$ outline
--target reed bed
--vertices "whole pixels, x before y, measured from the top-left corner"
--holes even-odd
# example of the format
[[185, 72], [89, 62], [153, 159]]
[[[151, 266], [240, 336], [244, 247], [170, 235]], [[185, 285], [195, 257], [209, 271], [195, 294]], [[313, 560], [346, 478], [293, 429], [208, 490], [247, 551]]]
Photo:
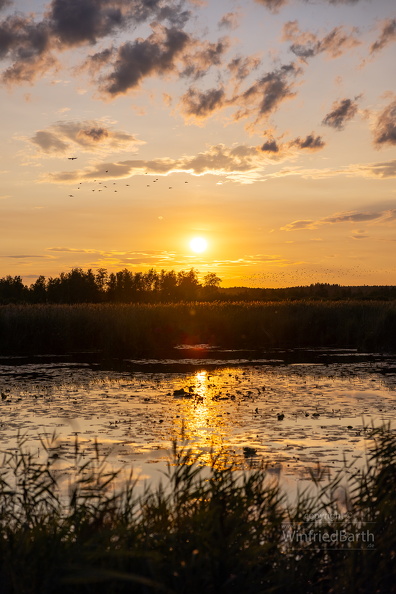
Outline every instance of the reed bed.
[[[135, 497], [133, 477], [120, 488], [116, 473], [109, 470], [96, 445], [87, 460], [83, 455], [76, 440], [72, 476], [67, 497], [61, 494], [53, 446], [47, 442], [47, 460], [39, 463], [20, 440], [18, 451], [5, 455], [0, 476], [0, 591], [4, 594], [107, 594], [164, 592], [177, 594], [206, 592], [233, 594], [274, 593], [391, 593], [396, 591], [396, 500], [393, 493], [396, 476], [396, 436], [387, 426], [370, 432], [371, 445], [366, 468], [322, 483], [320, 473], [316, 473], [316, 493], [302, 492], [294, 504], [287, 504], [279, 483], [267, 483], [265, 467], [237, 474], [220, 455], [214, 457], [209, 471], [200, 466], [198, 458], [175, 444], [163, 485]], [[347, 510], [341, 511], [336, 494], [344, 480]], [[309, 541], [285, 536], [290, 527], [310, 535]], [[358, 536], [365, 533], [373, 536], [365, 540]], [[348, 541], [339, 535], [348, 535]]]
[[325, 347], [356, 348], [362, 350], [396, 350], [396, 302], [371, 301], [286, 301], [282, 302], [207, 302], [163, 304], [139, 304], [7, 305], [0, 306], [0, 355], [65, 353], [87, 350], [99, 351], [108, 356], [153, 356], [169, 353], [175, 345], [205, 343], [226, 348], [252, 348], [259, 349]]

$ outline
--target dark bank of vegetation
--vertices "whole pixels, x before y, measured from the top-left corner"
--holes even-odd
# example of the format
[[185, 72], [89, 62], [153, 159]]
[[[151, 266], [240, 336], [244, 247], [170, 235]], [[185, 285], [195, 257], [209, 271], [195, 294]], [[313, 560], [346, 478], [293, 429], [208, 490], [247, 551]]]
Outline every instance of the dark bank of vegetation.
[[287, 503], [278, 484], [265, 482], [266, 469], [252, 469], [239, 476], [219, 457], [213, 459], [211, 471], [204, 471], [186, 450], [175, 448], [167, 487], [149, 491], [139, 498], [134, 495], [133, 481], [116, 488], [117, 475], [108, 471], [96, 447], [87, 458], [75, 447], [74, 472], [67, 497], [58, 490], [57, 445], [47, 444], [48, 462], [41, 463], [21, 445], [19, 451], [5, 455], [0, 476], [0, 587], [2, 594], [118, 594], [129, 592], [146, 594], [155, 592], [200, 594], [204, 592], [231, 594], [281, 593], [286, 594], [342, 594], [390, 594], [396, 591], [396, 499], [393, 494], [396, 477], [396, 436], [387, 427], [366, 434], [374, 441], [365, 469], [346, 474], [347, 514], [339, 508], [339, 494], [343, 491], [340, 474], [328, 482], [321, 481], [320, 470], [316, 474], [317, 494], [300, 493], [295, 503]]
[[0, 278], [0, 355], [18, 354], [61, 354], [79, 351], [98, 351], [109, 357], [141, 356], [146, 357], [167, 356], [176, 345], [203, 343], [224, 348], [255, 349], [338, 347], [365, 350], [396, 350], [396, 287], [344, 287], [320, 284], [286, 289], [223, 289], [219, 286], [222, 279], [209, 272], [200, 283], [196, 270], [133, 273], [125, 269], [114, 274], [100, 268], [96, 273], [76, 268], [55, 278], [40, 277], [28, 288], [19, 277]]
[[95, 272], [91, 270], [84, 271], [80, 268], [75, 268], [66, 273], [62, 272], [58, 277], [49, 277], [39, 276], [36, 281], [29, 286], [24, 284], [20, 276], [7, 276], [0, 279], [0, 304], [19, 303], [57, 303], [61, 304], [88, 303], [146, 303], [192, 301], [259, 301], [310, 300], [396, 300], [396, 286], [341, 286], [337, 284], [319, 283], [303, 286], [284, 288], [254, 288], [242, 287], [224, 288], [220, 287], [221, 279], [214, 273], [208, 272], [200, 283], [198, 270], [192, 269], [186, 271], [162, 270], [158, 272], [153, 269], [146, 272], [133, 272], [127, 269], [114, 273], [109, 273], [103, 267]]
[[182, 344], [207, 344], [228, 349], [257, 349], [265, 351], [280, 348], [356, 348], [362, 351], [396, 351], [396, 302], [362, 301], [286, 301], [282, 302], [210, 302], [159, 304], [78, 304], [5, 305], [0, 306], [0, 355], [43, 354], [62, 354], [80, 351], [98, 351], [106, 357], [151, 357], [170, 356], [175, 346]]

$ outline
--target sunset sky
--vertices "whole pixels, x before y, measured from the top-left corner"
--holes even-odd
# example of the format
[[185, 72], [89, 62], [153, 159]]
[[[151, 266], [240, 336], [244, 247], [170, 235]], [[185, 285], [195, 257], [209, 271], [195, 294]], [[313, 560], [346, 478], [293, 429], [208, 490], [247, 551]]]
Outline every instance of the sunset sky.
[[[282, 287], [322, 282], [350, 285], [396, 284], [396, 19], [395, 0], [54, 0], [0, 0], [1, 116], [0, 217], [0, 276], [20, 274], [28, 285], [40, 275], [55, 276], [74, 267], [131, 271], [197, 268], [201, 274], [215, 271], [223, 280], [222, 286]], [[208, 247], [199, 254], [190, 249], [191, 239], [204, 238]]]

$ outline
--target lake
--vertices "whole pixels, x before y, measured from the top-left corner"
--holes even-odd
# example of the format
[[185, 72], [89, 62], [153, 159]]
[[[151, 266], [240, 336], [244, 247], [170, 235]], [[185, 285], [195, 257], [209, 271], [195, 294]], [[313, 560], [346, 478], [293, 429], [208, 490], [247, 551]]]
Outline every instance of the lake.
[[304, 484], [320, 463], [323, 475], [330, 475], [347, 463], [353, 469], [364, 463], [367, 445], [366, 427], [394, 421], [396, 416], [396, 358], [390, 355], [358, 353], [352, 350], [316, 351], [278, 351], [265, 357], [257, 353], [211, 350], [201, 345], [194, 348], [178, 348], [173, 359], [111, 361], [106, 364], [91, 360], [89, 355], [75, 359], [53, 357], [0, 359], [1, 420], [0, 425], [1, 451], [6, 452], [16, 451], [18, 435], [26, 436], [26, 445], [40, 460], [45, 454], [41, 439], [48, 443], [51, 463], [61, 479], [66, 480], [74, 458], [74, 444], [77, 436], [82, 451], [88, 456], [93, 453], [96, 439], [111, 468], [132, 467], [141, 484], [146, 480], [155, 484], [163, 474], [173, 440], [186, 445], [201, 456], [202, 463], [208, 464], [213, 454], [221, 451], [229, 462], [239, 469], [265, 464], [270, 475], [281, 478], [285, 485]]

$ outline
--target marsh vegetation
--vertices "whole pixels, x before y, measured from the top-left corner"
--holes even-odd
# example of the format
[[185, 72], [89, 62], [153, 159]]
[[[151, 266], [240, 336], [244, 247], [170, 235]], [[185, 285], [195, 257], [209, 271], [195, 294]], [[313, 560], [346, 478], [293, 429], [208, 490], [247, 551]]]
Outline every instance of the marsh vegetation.
[[166, 355], [178, 344], [205, 344], [233, 349], [253, 349], [337, 347], [358, 349], [367, 351], [396, 350], [396, 303], [374, 301], [286, 301], [281, 302], [188, 302], [164, 304], [76, 304], [6, 305], [0, 306], [0, 354], [68, 353], [85, 350], [98, 351], [112, 357], [138, 356], [147, 357]]
[[[313, 593], [390, 593], [395, 591], [396, 503], [393, 492], [396, 475], [396, 437], [387, 426], [371, 431], [367, 465], [363, 470], [336, 476], [325, 482], [319, 468], [313, 479], [317, 488], [316, 494], [300, 493], [294, 504], [286, 504], [280, 484], [266, 481], [265, 467], [237, 474], [219, 455], [213, 457], [210, 468], [201, 466], [197, 457], [175, 443], [164, 484], [135, 497], [133, 477], [120, 488], [116, 473], [109, 472], [97, 446], [88, 460], [81, 455], [77, 439], [75, 443], [74, 470], [67, 497], [60, 493], [50, 441], [45, 443], [47, 460], [40, 463], [20, 440], [18, 451], [5, 455], [0, 476], [0, 581], [3, 594], [90, 593], [154, 592], [193, 593], [211, 592], [238, 593], [274, 592]], [[346, 493], [341, 506], [339, 494], [341, 488]]]

